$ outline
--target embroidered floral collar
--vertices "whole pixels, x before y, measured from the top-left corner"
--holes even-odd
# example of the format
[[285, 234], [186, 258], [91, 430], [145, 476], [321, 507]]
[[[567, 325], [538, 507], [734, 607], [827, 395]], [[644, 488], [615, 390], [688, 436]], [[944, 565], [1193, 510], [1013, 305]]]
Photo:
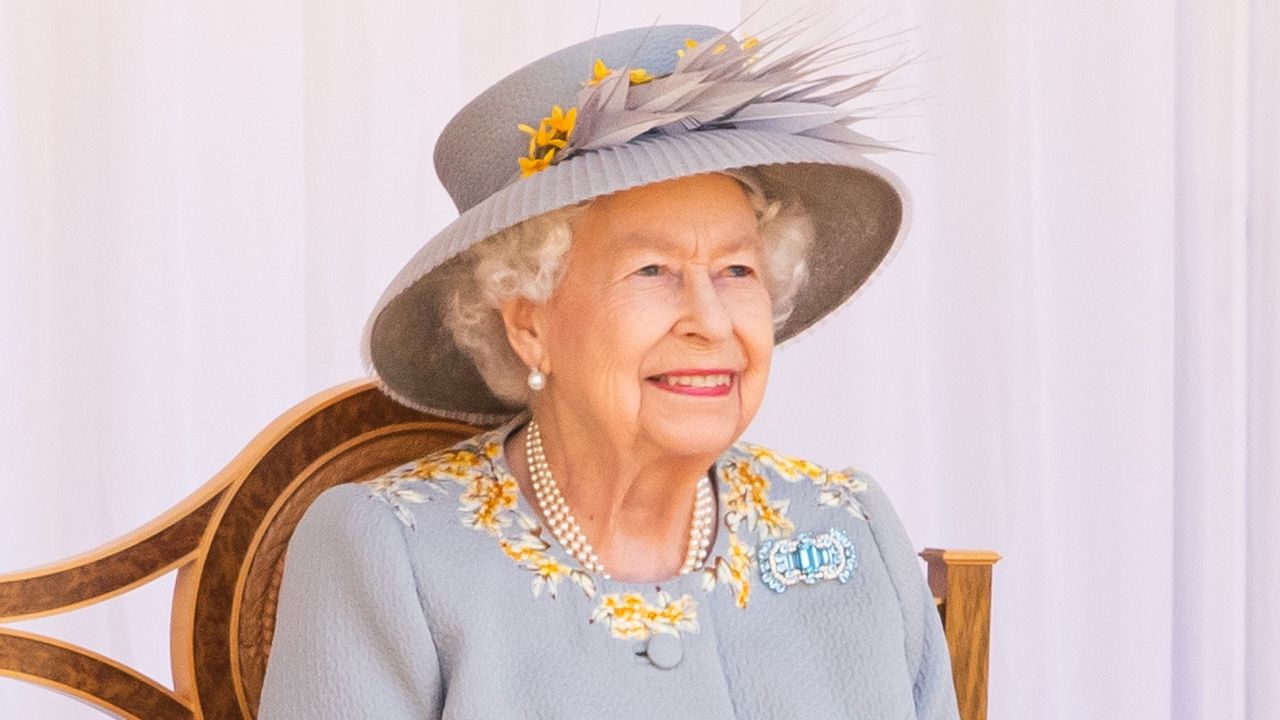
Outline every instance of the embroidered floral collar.
[[[404, 525], [415, 528], [414, 514], [406, 506], [427, 501], [430, 493], [446, 495], [457, 490], [460, 521], [467, 527], [492, 536], [501, 550], [521, 568], [530, 572], [533, 597], [546, 593], [554, 599], [562, 582], [567, 580], [592, 600], [597, 596], [597, 577], [562, 550], [533, 514], [521, 508], [519, 485], [502, 455], [505, 440], [528, 420], [527, 412], [503, 425], [398, 467], [365, 483], [374, 497], [388, 504]], [[728, 534], [722, 553], [711, 555], [700, 572], [703, 592], [711, 592], [722, 585], [730, 592], [738, 608], [747, 608], [756, 558], [751, 537], [764, 541], [789, 537], [796, 529], [787, 514], [789, 500], [770, 499], [771, 476], [793, 482], [808, 480], [819, 488], [817, 504], [846, 510], [858, 519], [865, 515], [856, 495], [868, 486], [859, 473], [838, 472], [746, 442], [738, 442], [717, 460], [714, 470], [719, 496], [718, 531]], [[640, 592], [602, 593], [589, 621], [605, 625], [615, 638], [643, 640], [656, 633], [697, 632], [697, 603], [690, 593], [677, 598], [659, 589], [652, 603]]]

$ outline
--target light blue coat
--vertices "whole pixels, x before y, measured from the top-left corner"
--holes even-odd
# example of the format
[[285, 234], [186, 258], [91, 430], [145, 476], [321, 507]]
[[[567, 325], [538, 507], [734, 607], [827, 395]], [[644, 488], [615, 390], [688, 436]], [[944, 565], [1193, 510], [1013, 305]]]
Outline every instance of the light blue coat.
[[[720, 515], [708, 568], [655, 584], [619, 582], [585, 572], [538, 523], [502, 456], [502, 441], [528, 418], [523, 417], [367, 483], [341, 485], [324, 492], [303, 517], [289, 545], [273, 643], [259, 710], [260, 720], [373, 719], [630, 718], [955, 720], [958, 715], [941, 623], [910, 541], [879, 485], [855, 468], [834, 472], [742, 442], [724, 452], [714, 467]], [[790, 563], [802, 571], [847, 569], [846, 576], [769, 588], [764, 580]], [[853, 556], [826, 542], [846, 535]], [[756, 552], [768, 542], [773, 552], [763, 566]], [[806, 533], [817, 542], [786, 547]]]

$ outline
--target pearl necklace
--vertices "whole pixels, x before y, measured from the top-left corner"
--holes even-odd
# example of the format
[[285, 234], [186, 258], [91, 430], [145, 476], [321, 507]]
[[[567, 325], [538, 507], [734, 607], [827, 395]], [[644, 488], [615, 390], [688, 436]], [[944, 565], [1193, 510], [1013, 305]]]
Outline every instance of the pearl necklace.
[[[557, 540], [589, 571], [601, 573], [606, 579], [610, 577], [592, 549], [584, 533], [570, 512], [546, 461], [539, 426], [532, 418], [528, 425], [526, 441], [526, 457], [539, 507]], [[698, 482], [686, 557], [679, 574], [688, 573], [702, 566], [709, 550], [709, 543], [715, 518], [710, 480], [704, 475]]]

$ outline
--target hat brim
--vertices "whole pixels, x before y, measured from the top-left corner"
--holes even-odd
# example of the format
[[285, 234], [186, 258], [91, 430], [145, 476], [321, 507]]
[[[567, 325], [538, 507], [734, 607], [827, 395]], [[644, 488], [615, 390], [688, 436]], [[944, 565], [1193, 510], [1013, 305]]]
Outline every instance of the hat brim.
[[745, 167], [756, 167], [768, 193], [798, 200], [810, 214], [816, 235], [809, 256], [809, 278], [797, 294], [793, 312], [774, 338], [779, 345], [807, 328], [845, 302], [874, 275], [904, 234], [907, 196], [900, 179], [850, 146], [795, 135], [728, 129], [642, 137], [625, 144], [578, 155], [510, 184], [464, 213], [422, 247], [393, 280], [376, 305], [364, 329], [362, 353], [366, 366], [389, 396], [410, 407], [474, 424], [498, 423], [521, 411], [493, 396], [470, 358], [457, 346], [443, 320], [452, 285], [450, 270], [461, 253], [497, 232], [541, 214], [618, 191], [685, 176]]

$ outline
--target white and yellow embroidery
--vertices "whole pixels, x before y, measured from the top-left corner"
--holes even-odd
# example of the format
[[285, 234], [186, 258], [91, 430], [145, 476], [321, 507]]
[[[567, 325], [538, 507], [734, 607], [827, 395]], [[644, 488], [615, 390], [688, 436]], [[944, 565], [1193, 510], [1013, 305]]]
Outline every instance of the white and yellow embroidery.
[[545, 587], [549, 596], [554, 598], [560, 581], [567, 578], [582, 590], [588, 598], [594, 597], [596, 591], [594, 579], [585, 570], [568, 566], [551, 557], [548, 552], [550, 544], [541, 537], [542, 529], [535, 520], [524, 513], [515, 511], [522, 533], [516, 538], [503, 537], [498, 541], [504, 553], [521, 567], [534, 573], [531, 586], [534, 597], [538, 597]]
[[[562, 581], [568, 580], [591, 600], [598, 594], [594, 577], [582, 568], [554, 557], [539, 522], [518, 508], [519, 486], [514, 477], [501, 466], [502, 439], [497, 429], [407, 464], [365, 483], [373, 496], [387, 503], [404, 524], [414, 528], [414, 517], [405, 505], [431, 500], [424, 489], [445, 493], [449, 484], [459, 488], [458, 499], [462, 525], [495, 537], [502, 552], [521, 568], [531, 573], [531, 595], [555, 597]], [[742, 525], [759, 540], [785, 538], [794, 533], [796, 527], [787, 515], [789, 501], [770, 499], [771, 475], [794, 483], [806, 478], [819, 488], [818, 505], [844, 508], [856, 517], [865, 517], [856, 495], [868, 487], [862, 476], [830, 471], [808, 461], [776, 453], [760, 446], [740, 442], [716, 465], [724, 510], [722, 524], [727, 536], [727, 553], [710, 558], [702, 572], [702, 589], [708, 593], [721, 584], [729, 590], [736, 606], [745, 609], [749, 602], [756, 550], [741, 537]], [[675, 634], [697, 631], [697, 603], [689, 593], [675, 599], [659, 588], [654, 603], [638, 592], [610, 593], [601, 596], [589, 620], [606, 626], [613, 637], [630, 640], [645, 639], [656, 633]]]
[[742, 447], [759, 463], [774, 470], [783, 478], [793, 482], [808, 478], [819, 489], [818, 504], [831, 507], [842, 507], [855, 517], [866, 520], [866, 512], [856, 496], [867, 489], [866, 473], [853, 467], [853, 476], [841, 471], [831, 471], [806, 460], [780, 454], [763, 447], [743, 442]]
[[698, 628], [696, 616], [696, 601], [687, 593], [674, 601], [668, 592], [658, 590], [656, 603], [651, 604], [640, 593], [612, 593], [604, 595], [590, 618], [590, 622], [600, 622], [610, 629], [612, 636], [622, 639], [644, 640], [654, 634], [663, 633], [678, 636], [682, 632], [696, 632]]

